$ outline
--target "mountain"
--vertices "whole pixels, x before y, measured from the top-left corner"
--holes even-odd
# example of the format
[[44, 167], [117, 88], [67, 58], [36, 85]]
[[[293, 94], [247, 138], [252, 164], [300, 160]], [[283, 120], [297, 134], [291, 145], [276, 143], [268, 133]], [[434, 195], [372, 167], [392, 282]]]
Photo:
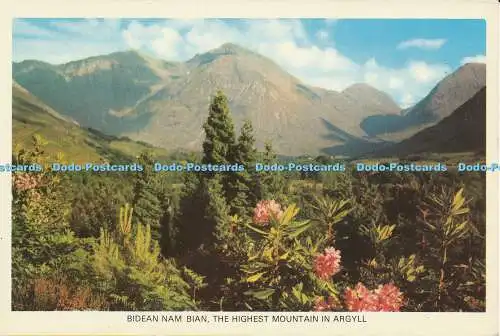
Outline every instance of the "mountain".
[[424, 128], [431, 126], [448, 116], [460, 106], [466, 102], [471, 98], [486, 85], [486, 65], [478, 63], [468, 63], [459, 68], [458, 70], [447, 76], [436, 85], [427, 96], [414, 106], [401, 112], [401, 115], [379, 115], [368, 117], [362, 121], [361, 126], [366, 133], [371, 136], [377, 136], [387, 140], [395, 140], [411, 136]]
[[181, 149], [200, 150], [203, 137], [202, 124], [206, 118], [211, 97], [218, 89], [222, 89], [229, 98], [235, 124], [238, 128], [246, 118], [251, 120], [260, 146], [270, 139], [279, 153], [289, 155], [321, 152], [321, 148], [343, 144], [349, 138], [359, 139], [367, 136], [360, 126], [361, 121], [369, 116], [380, 114], [397, 114], [401, 110], [386, 94], [364, 84], [356, 85], [341, 92], [331, 91], [309, 86], [289, 74], [268, 58], [233, 44], [225, 44], [218, 48], [196, 56], [184, 63], [167, 62], [148, 57], [135, 51], [121, 52], [58, 65], [53, 65], [37, 61], [24, 61], [13, 65], [13, 78], [48, 105], [86, 127], [91, 127], [116, 136], [126, 136], [170, 149]]
[[438, 123], [477, 93], [485, 84], [485, 64], [466, 64], [442, 80], [425, 98], [412, 108], [403, 110], [386, 94], [366, 84], [355, 84], [339, 92], [306, 85], [268, 58], [237, 45], [228, 43], [181, 63], [159, 60], [133, 50], [88, 58], [59, 65], [54, 65], [38, 61], [26, 61], [13, 64], [13, 79], [52, 109], [85, 127], [89, 127], [114, 136], [125, 136], [171, 150], [200, 150], [204, 136], [202, 125], [206, 119], [211, 98], [217, 90], [222, 89], [228, 97], [236, 128], [240, 127], [245, 119], [249, 119], [254, 127], [259, 148], [267, 141], [271, 141], [278, 154], [289, 155], [313, 154], [354, 155], [372, 151], [383, 146], [406, 139], [419, 132]]
[[421, 131], [409, 138], [399, 143], [384, 149], [375, 154], [379, 156], [389, 155], [394, 156], [402, 156], [411, 154], [428, 153], [446, 153], [475, 152], [484, 153], [486, 146], [486, 89], [484, 86], [480, 91], [449, 115], [445, 117], [435, 125]]
[[63, 116], [45, 104], [16, 82], [12, 84], [13, 147], [30, 148], [33, 135], [38, 134], [47, 142], [46, 152], [52, 160], [57, 160], [59, 153], [63, 154], [65, 159], [71, 162], [79, 163], [117, 160], [121, 162], [132, 160], [141, 152], [145, 150], [151, 150], [161, 157], [166, 155], [165, 151], [148, 145], [135, 142], [128, 139], [108, 136], [94, 130], [80, 127], [77, 123]]
[[179, 68], [174, 64], [148, 58], [136, 52], [131, 51], [127, 52], [119, 52], [104, 56], [94, 57], [61, 65], [53, 65], [38, 61], [25, 61], [13, 64], [13, 76], [17, 82], [54, 109], [74, 119], [84, 126], [105, 130], [109, 128], [114, 133], [114, 114], [122, 113], [125, 109], [133, 107], [140, 99], [154, 92], [155, 85], [162, 81], [168, 81], [169, 76], [174, 76]]

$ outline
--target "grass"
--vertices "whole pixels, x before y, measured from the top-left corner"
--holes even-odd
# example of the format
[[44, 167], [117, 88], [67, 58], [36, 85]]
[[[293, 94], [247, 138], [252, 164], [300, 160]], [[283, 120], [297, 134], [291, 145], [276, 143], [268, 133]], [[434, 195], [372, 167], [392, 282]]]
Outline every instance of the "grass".
[[103, 135], [98, 132], [85, 129], [70, 121], [66, 120], [27, 92], [22, 91], [13, 87], [13, 113], [12, 133], [14, 150], [22, 148], [30, 147], [33, 135], [38, 134], [47, 142], [46, 153], [49, 158], [56, 160], [61, 153], [65, 160], [71, 162], [79, 164], [87, 162], [111, 161], [115, 162], [133, 160], [143, 151], [147, 150], [151, 151], [159, 158], [166, 157], [168, 153], [165, 149], [149, 146], [126, 139]]

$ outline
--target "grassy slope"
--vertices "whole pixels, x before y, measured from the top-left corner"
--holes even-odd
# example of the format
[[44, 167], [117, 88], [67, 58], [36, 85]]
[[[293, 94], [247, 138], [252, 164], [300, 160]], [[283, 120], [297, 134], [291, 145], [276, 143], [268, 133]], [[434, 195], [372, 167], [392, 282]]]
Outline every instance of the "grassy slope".
[[17, 86], [13, 86], [12, 114], [13, 118], [13, 146], [19, 148], [30, 147], [33, 134], [40, 134], [48, 143], [46, 149], [47, 153], [52, 159], [56, 159], [58, 153], [62, 153], [67, 161], [78, 163], [89, 162], [94, 162], [102, 160], [111, 161], [124, 161], [131, 160], [141, 152], [147, 149], [152, 151], [160, 158], [165, 158], [167, 154], [165, 150], [144, 145], [130, 140], [107, 136], [96, 131], [83, 128], [72, 122], [65, 119], [28, 92]]

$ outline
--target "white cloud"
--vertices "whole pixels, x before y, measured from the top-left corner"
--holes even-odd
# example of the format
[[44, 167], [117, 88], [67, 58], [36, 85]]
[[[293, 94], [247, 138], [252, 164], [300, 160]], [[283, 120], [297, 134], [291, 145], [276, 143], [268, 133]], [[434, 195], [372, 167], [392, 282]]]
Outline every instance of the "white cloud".
[[450, 70], [448, 66], [439, 64], [437, 65], [430, 65], [424, 62], [419, 61], [417, 62], [410, 62], [409, 66], [409, 70], [411, 74], [415, 80], [421, 83], [425, 83], [434, 82], [442, 78]]
[[474, 56], [465, 57], [461, 60], [461, 64], [463, 65], [467, 63], [486, 63], [486, 56], [484, 55], [476, 55]]
[[404, 86], [404, 82], [401, 78], [394, 76], [390, 76], [389, 78], [389, 82], [388, 84], [389, 88], [394, 89], [399, 89]]
[[417, 48], [431, 50], [439, 49], [440, 48], [446, 43], [446, 39], [427, 39], [417, 38], [419, 39], [415, 39], [407, 40], [402, 42], [398, 45], [398, 49]]
[[406, 108], [408, 108], [412, 106], [416, 103], [415, 99], [413, 95], [409, 93], [406, 93], [402, 96], [401, 101], [401, 107]]
[[15, 20], [13, 28], [13, 61], [21, 61], [27, 59], [36, 59], [56, 64], [63, 63], [78, 59], [115, 52], [123, 49], [126, 45], [120, 36], [120, 20], [114, 19], [99, 20], [95, 19], [89, 19], [74, 21], [52, 21], [49, 26], [36, 24], [37, 21], [30, 21], [26, 20]]
[[316, 36], [320, 41], [324, 41], [328, 40], [329, 36], [329, 35], [328, 31], [324, 30], [319, 30], [316, 34]]

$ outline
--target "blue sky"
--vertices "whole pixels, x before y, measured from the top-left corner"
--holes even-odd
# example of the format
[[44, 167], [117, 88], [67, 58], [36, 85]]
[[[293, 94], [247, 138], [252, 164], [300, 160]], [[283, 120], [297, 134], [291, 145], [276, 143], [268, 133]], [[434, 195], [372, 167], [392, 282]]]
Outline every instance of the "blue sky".
[[286, 70], [307, 84], [340, 91], [355, 83], [364, 82], [390, 94], [397, 103], [404, 107], [410, 106], [425, 96], [439, 80], [466, 62], [485, 62], [485, 24], [484, 20], [418, 19], [261, 19], [164, 20], [124, 19], [16, 19], [13, 24], [13, 61], [36, 59], [56, 64], [122, 50], [137, 49], [154, 56], [172, 61], [184, 61], [199, 53], [205, 52], [227, 42], [236, 43], [269, 57]]

